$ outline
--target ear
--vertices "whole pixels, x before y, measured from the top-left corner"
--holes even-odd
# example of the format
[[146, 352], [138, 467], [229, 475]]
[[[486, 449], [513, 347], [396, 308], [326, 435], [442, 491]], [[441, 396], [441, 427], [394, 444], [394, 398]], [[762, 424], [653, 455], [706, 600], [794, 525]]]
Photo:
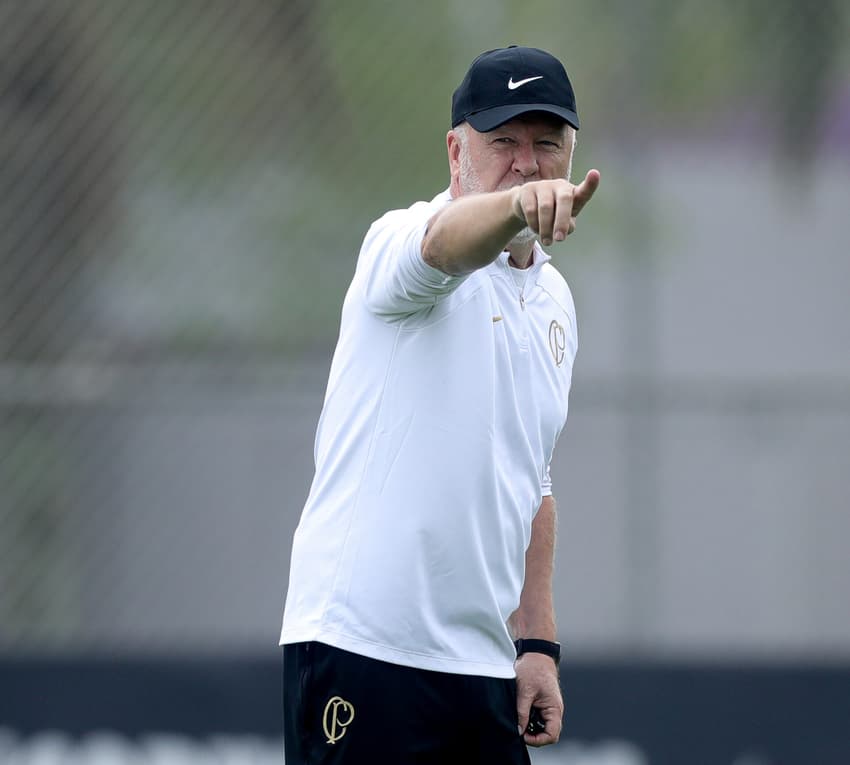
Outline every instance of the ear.
[[452, 183], [452, 191], [456, 194], [459, 187], [458, 182], [460, 175], [460, 159], [461, 145], [460, 140], [454, 130], [450, 130], [446, 135], [446, 146], [449, 156], [449, 173]]
[[455, 180], [459, 174], [460, 170], [460, 159], [461, 143], [454, 130], [450, 130], [447, 134], [446, 139], [451, 179]]

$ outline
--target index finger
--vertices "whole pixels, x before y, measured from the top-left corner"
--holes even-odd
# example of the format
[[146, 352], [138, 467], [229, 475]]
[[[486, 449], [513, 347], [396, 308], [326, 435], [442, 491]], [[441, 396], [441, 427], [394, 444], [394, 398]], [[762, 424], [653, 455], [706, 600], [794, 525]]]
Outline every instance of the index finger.
[[587, 174], [584, 180], [575, 189], [572, 208], [572, 215], [575, 216], [579, 213], [594, 194], [600, 183], [601, 175], [597, 169], [591, 169]]

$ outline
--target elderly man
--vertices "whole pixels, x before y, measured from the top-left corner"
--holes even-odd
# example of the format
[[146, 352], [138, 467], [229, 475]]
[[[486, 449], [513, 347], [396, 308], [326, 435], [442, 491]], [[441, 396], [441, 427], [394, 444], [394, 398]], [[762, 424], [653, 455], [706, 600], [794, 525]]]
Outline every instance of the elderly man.
[[451, 187], [431, 201], [387, 213], [368, 229], [343, 307], [340, 332], [315, 443], [316, 474], [293, 543], [290, 581], [283, 623], [286, 763], [528, 764], [527, 747], [557, 742], [563, 714], [552, 590], [556, 517], [548, 465], [567, 416], [572, 367], [577, 347], [575, 311], [569, 288], [541, 248], [574, 232], [577, 216], [599, 185], [599, 173], [592, 169], [578, 186], [568, 180], [578, 122], [572, 86], [560, 61], [542, 50], [513, 46], [484, 53], [473, 62], [452, 100], [452, 128], [447, 135]]

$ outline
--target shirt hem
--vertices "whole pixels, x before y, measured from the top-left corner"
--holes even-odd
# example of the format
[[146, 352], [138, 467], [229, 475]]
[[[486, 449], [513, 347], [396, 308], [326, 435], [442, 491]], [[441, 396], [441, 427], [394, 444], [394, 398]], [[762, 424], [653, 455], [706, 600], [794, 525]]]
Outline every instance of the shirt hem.
[[516, 677], [513, 662], [507, 664], [470, 661], [466, 659], [435, 656], [401, 649], [325, 629], [292, 629], [281, 632], [280, 645], [299, 642], [315, 641], [327, 644], [337, 648], [384, 662], [426, 670], [455, 674], [480, 676], [504, 679], [511, 679]]

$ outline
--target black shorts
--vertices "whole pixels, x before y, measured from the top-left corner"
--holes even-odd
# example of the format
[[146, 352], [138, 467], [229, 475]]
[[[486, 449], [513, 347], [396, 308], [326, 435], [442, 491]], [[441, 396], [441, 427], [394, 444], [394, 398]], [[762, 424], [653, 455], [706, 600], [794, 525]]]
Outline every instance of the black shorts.
[[286, 765], [318, 765], [323, 764], [372, 765], [531, 765], [527, 748], [518, 731], [515, 680], [435, 672], [386, 663], [315, 642], [284, 645], [284, 736]]

